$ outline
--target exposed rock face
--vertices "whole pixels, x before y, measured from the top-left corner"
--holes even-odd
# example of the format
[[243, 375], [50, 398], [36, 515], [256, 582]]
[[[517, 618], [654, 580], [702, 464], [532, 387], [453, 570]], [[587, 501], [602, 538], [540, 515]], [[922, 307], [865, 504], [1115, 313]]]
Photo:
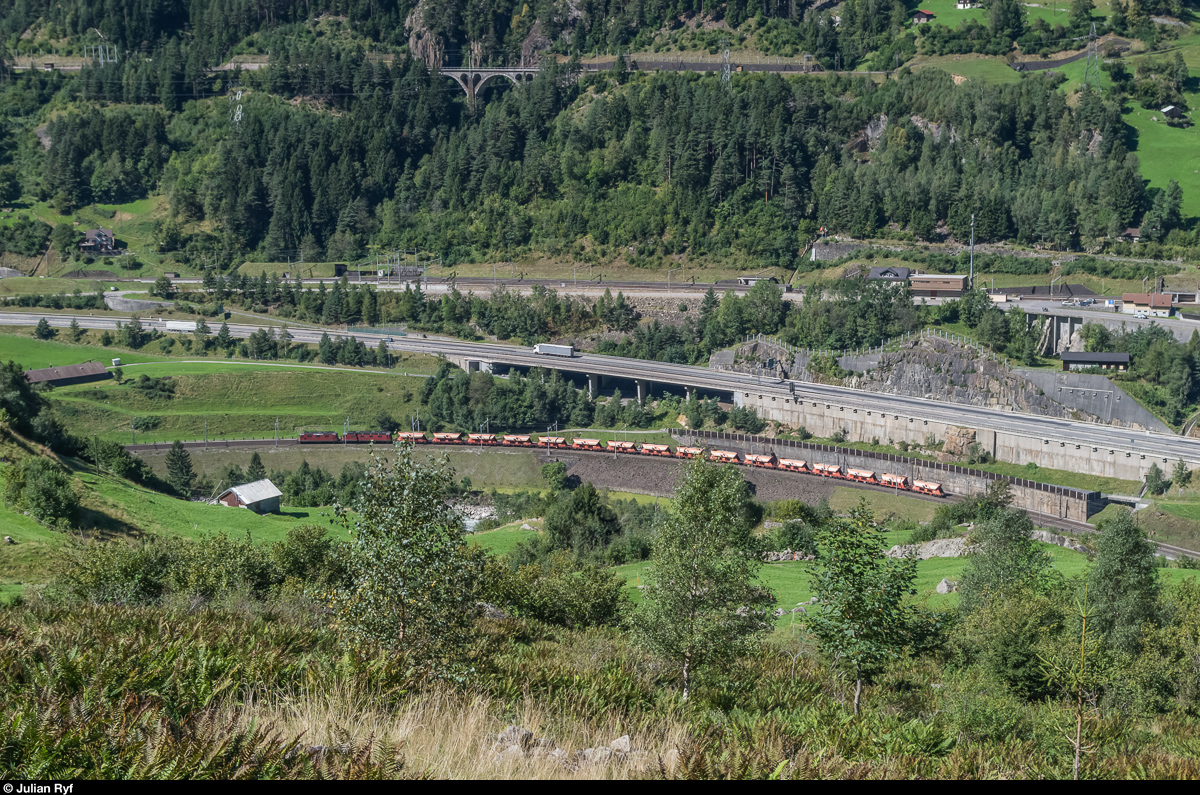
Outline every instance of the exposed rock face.
[[964, 456], [968, 454], [971, 446], [976, 443], [976, 430], [959, 427], [952, 427], [948, 431], [944, 440], [943, 452], [955, 456]]
[[932, 558], [949, 558], [960, 557], [974, 552], [976, 548], [972, 546], [968, 546], [967, 539], [961, 538], [937, 539], [917, 545], [898, 545], [893, 547], [885, 554], [889, 557], [900, 558], [912, 556], [919, 560], [924, 560]]
[[956, 142], [959, 137], [957, 131], [949, 124], [941, 124], [928, 121], [918, 115], [910, 115], [910, 121], [923, 132], [932, 137], [935, 141], [940, 142], [941, 138], [944, 134], [948, 134], [951, 142]]
[[409, 41], [410, 51], [430, 68], [441, 65], [444, 54], [444, 43], [441, 38], [429, 29], [425, 22], [426, 11], [431, 0], [420, 0], [406, 19], [405, 24], [410, 32]]
[[1035, 530], [1032, 534], [1033, 539], [1041, 542], [1051, 544], [1083, 554], [1087, 555], [1091, 554], [1090, 550], [1071, 539], [1045, 530]]

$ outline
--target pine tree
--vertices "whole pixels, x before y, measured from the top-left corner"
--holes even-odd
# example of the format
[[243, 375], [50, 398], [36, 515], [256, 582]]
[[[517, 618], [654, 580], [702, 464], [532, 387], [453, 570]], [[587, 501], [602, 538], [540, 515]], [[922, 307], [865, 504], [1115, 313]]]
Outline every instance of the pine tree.
[[32, 335], [39, 340], [48, 340], [54, 336], [55, 332], [49, 324], [46, 318], [42, 316], [39, 320]]
[[84, 333], [76, 318], [72, 318], [69, 328], [69, 335], [71, 343], [78, 343]]
[[759, 584], [758, 575], [762, 562], [745, 510], [748, 496], [742, 476], [731, 467], [715, 465], [699, 457], [686, 466], [668, 516], [654, 538], [651, 568], [645, 578], [644, 597], [633, 618], [636, 641], [680, 669], [683, 700], [689, 697], [697, 671], [709, 663], [734, 657], [749, 649], [754, 639], [772, 626], [765, 611], [773, 602], [772, 596]]
[[227, 322], [222, 322], [219, 330], [215, 338], [215, 344], [219, 349], [228, 351], [231, 347], [233, 342]]
[[1145, 477], [1146, 492], [1151, 495], [1157, 495], [1162, 494], [1166, 485], [1162, 470], [1153, 462]]
[[1095, 627], [1106, 636], [1111, 647], [1136, 655], [1142, 624], [1156, 620], [1158, 589], [1155, 547], [1138, 527], [1131, 512], [1122, 510], [1118, 515], [1103, 523], [1096, 547], [1096, 558], [1089, 575], [1088, 597], [1094, 609]]
[[176, 440], [167, 454], [166, 461], [168, 475], [167, 480], [174, 489], [186, 499], [190, 497], [196, 477], [190, 456], [180, 440]]
[[246, 473], [248, 481], [253, 482], [265, 479], [267, 475], [266, 469], [258, 452], [254, 452], [250, 460]]
[[194, 351], [199, 355], [204, 355], [208, 348], [211, 331], [205, 320], [201, 318], [196, 321], [194, 333]]
[[1184, 486], [1189, 482], [1191, 474], [1182, 458], [1180, 458], [1177, 462], [1173, 469], [1172, 476], [1172, 485], [1176, 487], [1181, 495]]

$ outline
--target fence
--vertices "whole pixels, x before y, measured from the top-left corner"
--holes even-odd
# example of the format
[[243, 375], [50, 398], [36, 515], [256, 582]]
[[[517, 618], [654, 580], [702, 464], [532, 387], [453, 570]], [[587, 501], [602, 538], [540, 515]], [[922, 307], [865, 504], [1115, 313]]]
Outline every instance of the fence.
[[816, 444], [792, 440], [775, 439], [753, 435], [699, 430], [691, 430], [680, 433], [707, 439], [785, 447], [844, 455], [853, 455], [874, 460], [923, 467], [937, 471], [985, 479], [991, 481], [1004, 480], [1012, 485], [1077, 499], [1099, 499], [1099, 493], [1090, 491], [1044, 483], [956, 465], [886, 453], [880, 453], [833, 445]]

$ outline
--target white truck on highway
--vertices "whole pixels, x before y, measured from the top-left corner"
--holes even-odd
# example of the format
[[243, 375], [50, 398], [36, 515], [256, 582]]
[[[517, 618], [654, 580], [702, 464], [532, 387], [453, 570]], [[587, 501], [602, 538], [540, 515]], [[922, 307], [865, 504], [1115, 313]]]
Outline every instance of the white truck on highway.
[[534, 353], [542, 355], [547, 355], [563, 357], [573, 357], [573, 346], [569, 345], [539, 344], [534, 346]]
[[189, 333], [193, 333], [196, 329], [196, 325], [195, 321], [165, 321], [164, 325], [166, 331], [170, 332]]

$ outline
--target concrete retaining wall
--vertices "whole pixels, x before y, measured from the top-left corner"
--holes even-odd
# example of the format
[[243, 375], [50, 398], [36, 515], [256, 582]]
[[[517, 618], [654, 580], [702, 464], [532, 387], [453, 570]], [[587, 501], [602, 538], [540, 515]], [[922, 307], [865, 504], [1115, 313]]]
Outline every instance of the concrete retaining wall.
[[853, 468], [882, 473], [898, 474], [913, 479], [939, 483], [944, 491], [954, 495], [969, 496], [983, 494], [994, 480], [1009, 480], [1014, 506], [1020, 509], [1085, 523], [1089, 515], [1103, 509], [1100, 493], [1010, 478], [990, 472], [895, 455], [881, 454], [847, 448], [746, 435], [688, 431], [671, 433], [681, 444], [713, 447], [760, 454], [772, 453], [780, 457], [799, 459], [814, 463], [836, 464], [846, 469]]
[[[980, 446], [998, 461], [1021, 464], [1034, 463], [1040, 467], [1138, 481], [1142, 480], [1152, 464], [1157, 463], [1161, 469], [1169, 469], [1176, 462], [1139, 452], [1137, 437], [1141, 432], [1120, 428], [1111, 428], [1111, 447], [1103, 448], [1057, 441], [1043, 437], [982, 428], [965, 421], [959, 425], [933, 420], [925, 420], [887, 411], [855, 409], [833, 403], [806, 401], [788, 397], [736, 392], [735, 403], [754, 409], [762, 419], [781, 422], [793, 427], [805, 426], [814, 436], [829, 437], [844, 428], [850, 441], [869, 441], [873, 438], [892, 445], [903, 441], [912, 444], [924, 444], [929, 436], [943, 441], [953, 428], [974, 428]], [[879, 407], [886, 407], [890, 396], [880, 394]], [[1200, 467], [1200, 460], [1185, 460], [1190, 468]]]

